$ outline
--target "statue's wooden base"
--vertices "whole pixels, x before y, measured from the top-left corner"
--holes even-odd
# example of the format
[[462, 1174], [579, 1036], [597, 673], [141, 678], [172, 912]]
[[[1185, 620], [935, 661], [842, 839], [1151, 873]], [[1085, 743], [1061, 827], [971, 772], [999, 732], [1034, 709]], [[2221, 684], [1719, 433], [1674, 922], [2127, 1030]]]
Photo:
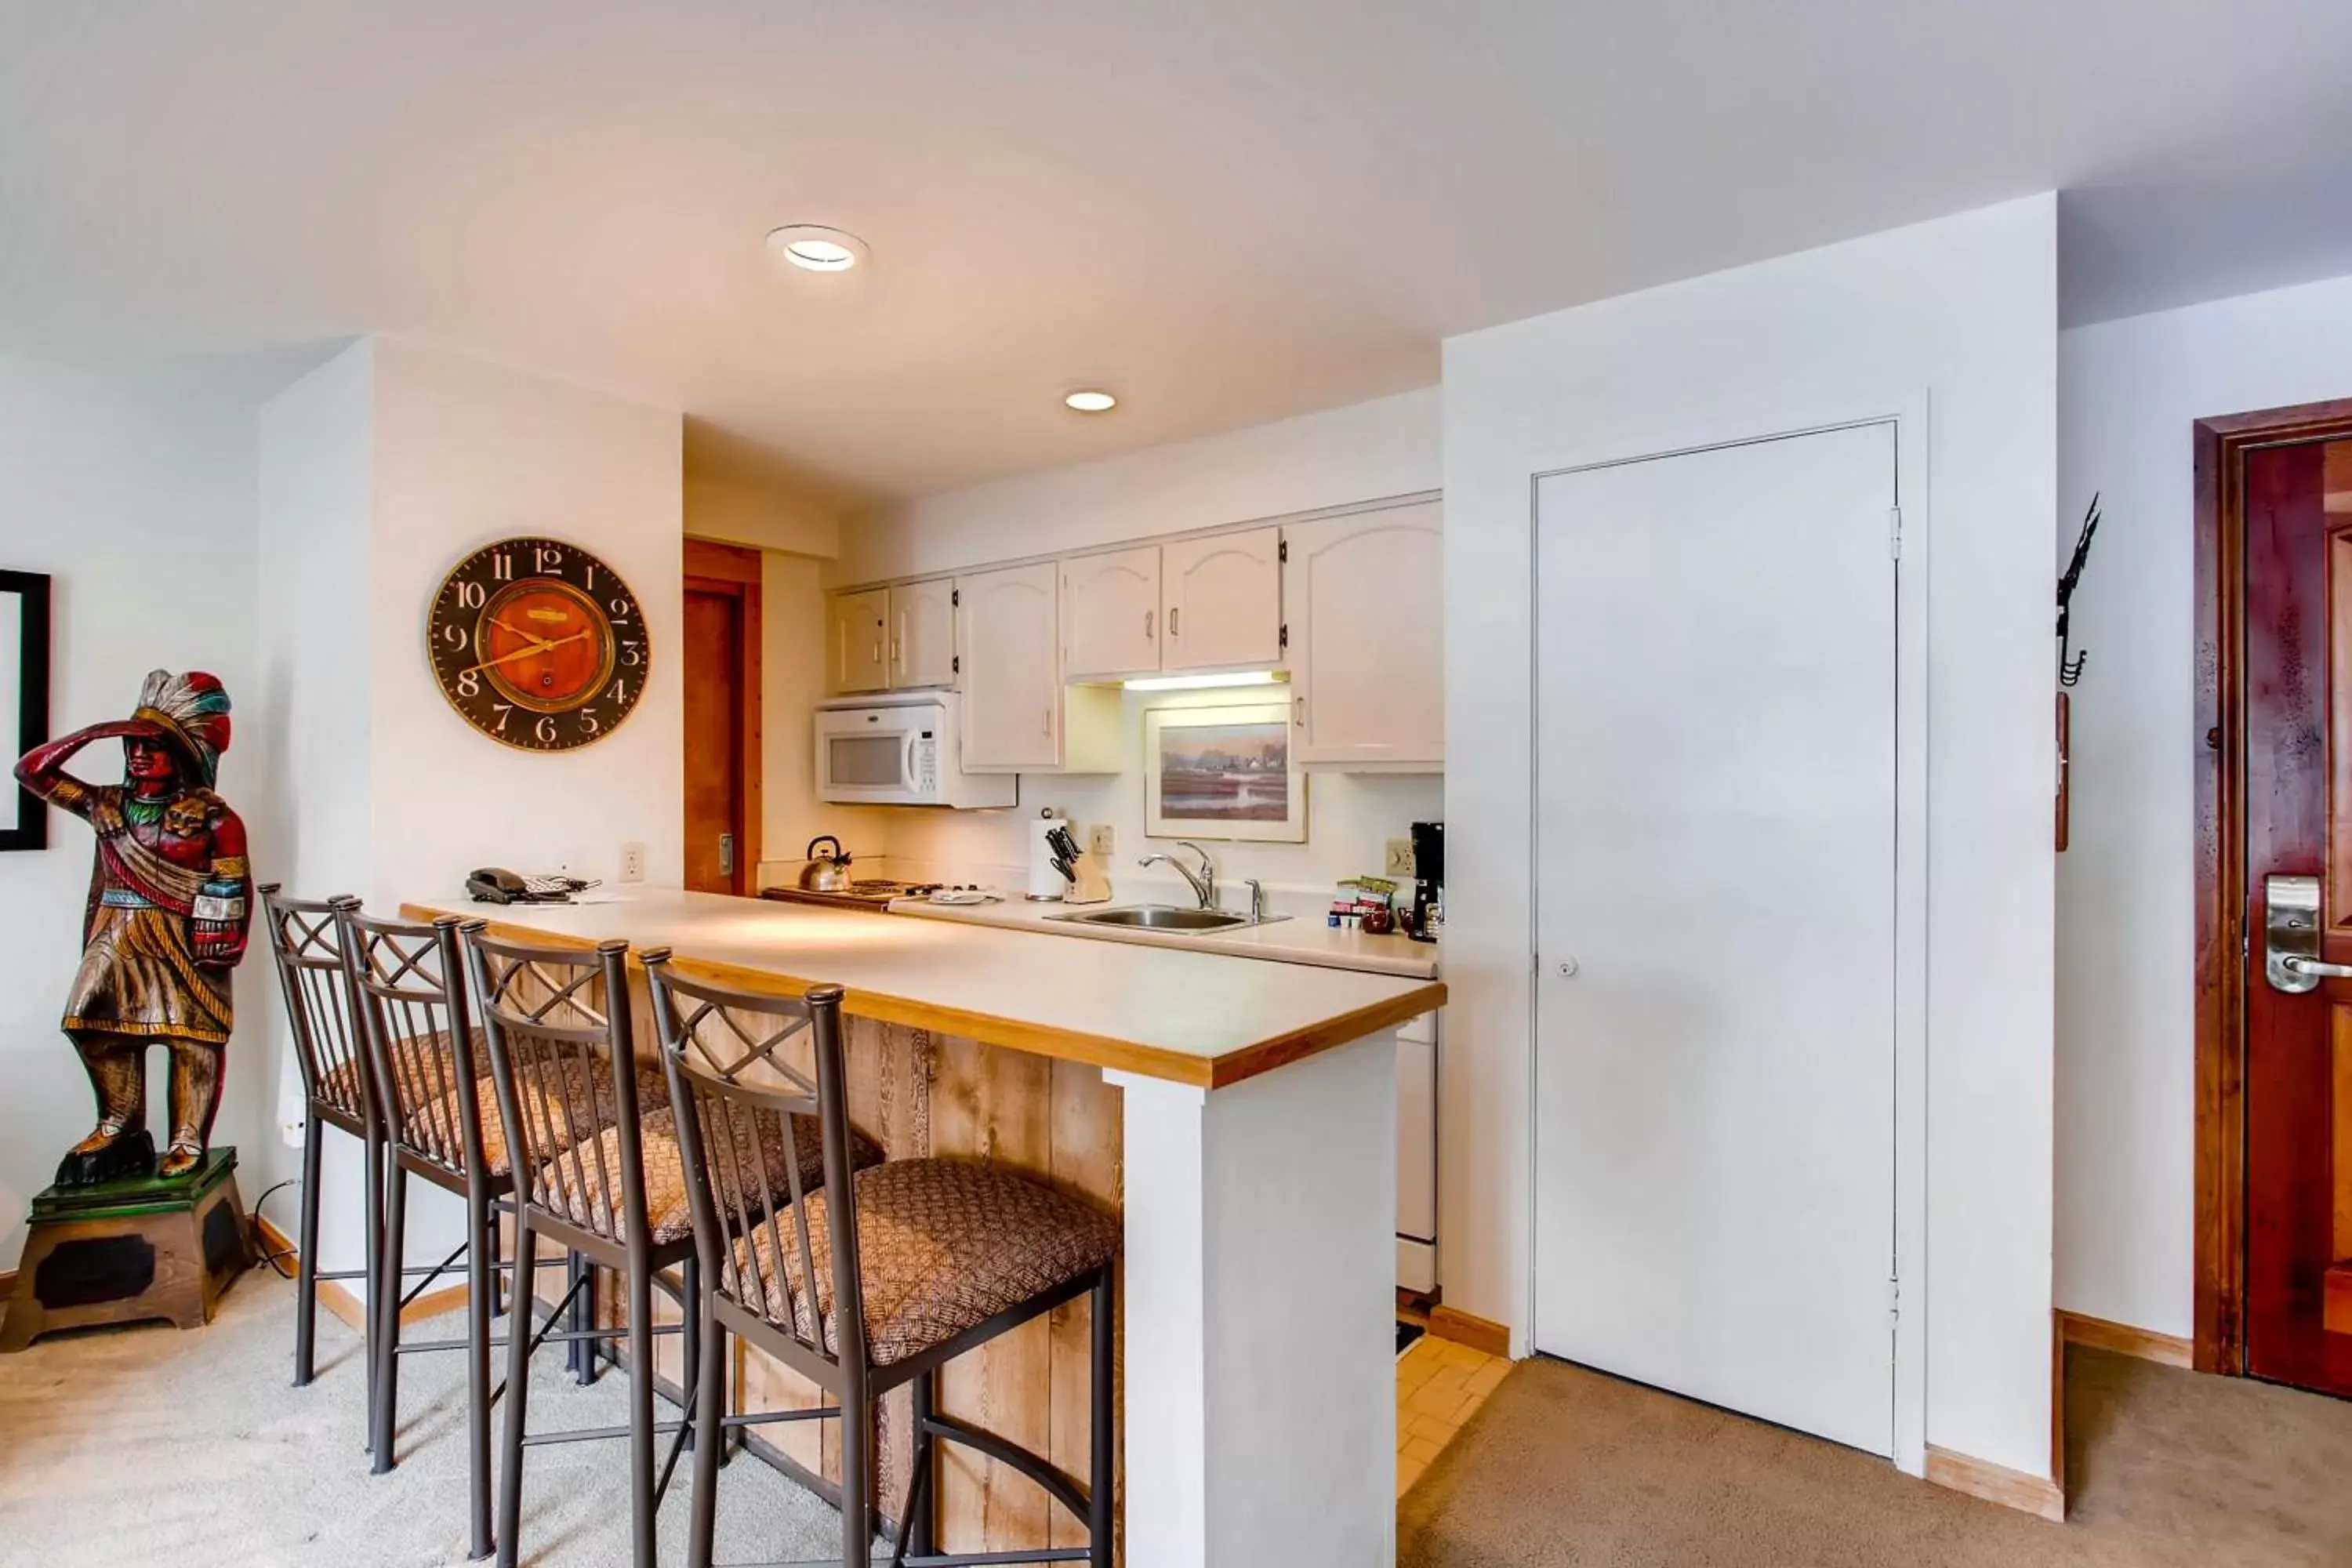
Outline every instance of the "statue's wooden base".
[[152, 1319], [165, 1319], [184, 1329], [201, 1328], [212, 1319], [219, 1297], [254, 1260], [249, 1227], [235, 1184], [236, 1151], [218, 1147], [194, 1171], [177, 1178], [135, 1177], [86, 1186], [47, 1188], [35, 1198], [14, 1296], [0, 1331], [0, 1353], [22, 1351], [41, 1334], [68, 1329]]

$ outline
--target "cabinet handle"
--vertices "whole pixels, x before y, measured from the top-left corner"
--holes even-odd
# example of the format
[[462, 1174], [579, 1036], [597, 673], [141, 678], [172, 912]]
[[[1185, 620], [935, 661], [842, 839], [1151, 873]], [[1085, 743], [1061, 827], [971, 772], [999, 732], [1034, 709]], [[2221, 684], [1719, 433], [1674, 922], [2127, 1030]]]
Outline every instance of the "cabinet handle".
[[1053, 735], [1053, 710], [1050, 707], [1044, 710], [1043, 733], [1049, 738]]
[[1171, 637], [1181, 636], [1179, 626], [1179, 616], [1181, 606], [1170, 608], [1168, 621], [1168, 633]]
[[1144, 626], [1146, 641], [1152, 640], [1153, 635], [1154, 611], [1147, 609], [1144, 615]]

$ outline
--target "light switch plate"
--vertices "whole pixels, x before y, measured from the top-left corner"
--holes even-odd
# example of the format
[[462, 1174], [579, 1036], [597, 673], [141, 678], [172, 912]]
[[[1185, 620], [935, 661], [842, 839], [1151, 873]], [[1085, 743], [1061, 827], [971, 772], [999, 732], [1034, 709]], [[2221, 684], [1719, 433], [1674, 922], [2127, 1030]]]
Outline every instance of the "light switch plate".
[[1385, 841], [1382, 876], [1394, 879], [1408, 879], [1416, 877], [1415, 861], [1412, 841], [1408, 838], [1390, 838]]
[[1108, 824], [1097, 824], [1091, 828], [1088, 837], [1087, 847], [1090, 854], [1097, 858], [1107, 858], [1115, 854], [1115, 836], [1113, 826]]

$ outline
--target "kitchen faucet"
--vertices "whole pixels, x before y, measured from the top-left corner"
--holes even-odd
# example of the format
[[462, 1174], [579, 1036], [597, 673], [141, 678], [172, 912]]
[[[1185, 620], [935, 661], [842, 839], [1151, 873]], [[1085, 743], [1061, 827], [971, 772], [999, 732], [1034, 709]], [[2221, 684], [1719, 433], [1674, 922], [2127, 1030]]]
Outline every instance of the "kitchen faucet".
[[1179, 847], [1191, 849], [1200, 857], [1200, 868], [1197, 872], [1170, 853], [1156, 853], [1139, 859], [1139, 866], [1146, 868], [1163, 862], [1171, 866], [1183, 877], [1195, 894], [1201, 910], [1216, 909], [1215, 865], [1209, 852], [1193, 841], [1179, 841]]

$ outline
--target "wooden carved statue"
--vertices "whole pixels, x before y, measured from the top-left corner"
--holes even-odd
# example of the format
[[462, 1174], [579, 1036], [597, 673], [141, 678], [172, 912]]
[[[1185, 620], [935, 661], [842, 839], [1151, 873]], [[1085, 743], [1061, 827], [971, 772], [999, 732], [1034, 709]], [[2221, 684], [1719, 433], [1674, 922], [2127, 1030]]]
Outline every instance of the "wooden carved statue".
[[[16, 765], [16, 778], [37, 796], [89, 822], [98, 840], [84, 928], [85, 952], [68, 994], [61, 1025], [82, 1058], [98, 1102], [98, 1126], [66, 1155], [56, 1176], [59, 1186], [84, 1185], [127, 1176], [184, 1174], [203, 1163], [218, 1103], [232, 1020], [230, 974], [246, 947], [251, 887], [243, 824], [213, 790], [219, 757], [230, 742], [230, 700], [215, 676], [156, 670], [148, 676], [131, 718], [91, 726], [28, 752]], [[146, 1122], [145, 1053], [156, 1042], [170, 1051], [170, 1142], [160, 1163]], [[65, 763], [85, 746], [110, 737], [123, 741], [126, 776], [121, 785], [88, 784], [63, 772]]]

